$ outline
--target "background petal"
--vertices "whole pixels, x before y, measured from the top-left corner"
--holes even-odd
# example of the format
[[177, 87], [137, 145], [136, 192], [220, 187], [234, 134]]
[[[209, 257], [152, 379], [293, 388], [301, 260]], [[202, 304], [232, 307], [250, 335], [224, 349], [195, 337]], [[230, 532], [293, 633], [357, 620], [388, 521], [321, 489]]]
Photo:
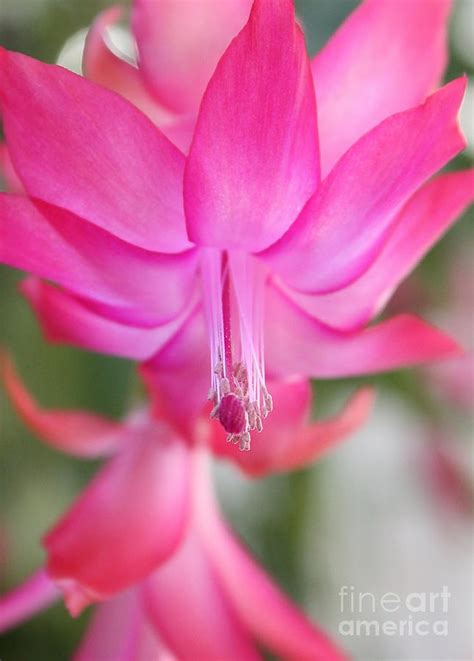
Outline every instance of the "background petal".
[[97, 608], [87, 629], [86, 634], [72, 660], [74, 661], [172, 661], [172, 657], [153, 634], [144, 616], [140, 592], [136, 590], [129, 590], [102, 604]]
[[181, 0], [177, 3], [173, 0], [134, 0], [132, 19], [140, 57], [140, 67], [151, 89], [159, 100], [173, 110], [181, 112], [196, 112], [207, 84], [216, 66], [219, 59], [231, 40], [244, 25], [248, 17], [252, 0]]
[[322, 171], [324, 177], [346, 150], [365, 133], [389, 116], [421, 103], [440, 81], [447, 59], [447, 26], [451, 0], [364, 0], [311, 62], [318, 104], [318, 123], [320, 135]]
[[260, 642], [283, 658], [328, 661], [341, 661], [346, 658], [342, 651], [337, 648], [324, 633], [311, 623], [286, 597], [236, 540], [215, 513], [207, 512], [207, 521], [202, 525], [204, 542], [213, 566], [220, 579], [223, 588], [242, 621]]
[[373, 391], [369, 388], [363, 388], [353, 395], [341, 411], [329, 418], [310, 423], [306, 418], [310, 406], [305, 407], [304, 422], [294, 409], [301, 407], [297, 400], [302, 397], [299, 391], [303, 382], [285, 383], [268, 381], [268, 385], [274, 401], [274, 409], [266, 420], [261, 433], [252, 433], [251, 452], [241, 452], [236, 445], [226, 442], [224, 433], [213, 427], [214, 434], [212, 438], [214, 453], [228, 458], [238, 464], [241, 469], [250, 475], [257, 477], [282, 471], [288, 471], [307, 466], [324, 455], [340, 442], [346, 439], [365, 422], [371, 410], [374, 398]]
[[[106, 32], [108, 27], [112, 27], [119, 19], [123, 13], [123, 8], [119, 6], [112, 6], [99, 14], [89, 31], [85, 42], [82, 65], [85, 76], [91, 80], [118, 93], [132, 103], [151, 119], [170, 140], [182, 151], [187, 152], [191, 142], [195, 119], [187, 116], [179, 116], [162, 106], [159, 101], [146, 86], [143, 76], [143, 72], [138, 67], [116, 55], [107, 44]], [[153, 5], [157, 8], [162, 3]]]
[[291, 0], [256, 0], [246, 26], [230, 45], [220, 61], [204, 95], [185, 174], [184, 189], [185, 208], [189, 235], [196, 244], [226, 248], [241, 248], [253, 251], [265, 248], [281, 236], [298, 214], [318, 184], [319, 166], [314, 90], [303, 35], [296, 24]]
[[60, 593], [57, 587], [46, 574], [43, 570], [40, 570], [21, 585], [8, 593], [0, 596], [0, 633], [21, 623], [49, 606], [60, 597]]
[[235, 614], [196, 535], [191, 532], [176, 554], [146, 581], [144, 589], [146, 610], [154, 626], [172, 652], [183, 661], [220, 661], [224, 659], [257, 660], [260, 656], [250, 639], [248, 634]]
[[132, 432], [126, 444], [126, 450], [115, 456], [95, 478], [59, 523], [49, 532], [44, 541], [48, 556], [48, 573], [64, 588], [70, 610], [75, 614], [89, 601], [104, 599], [141, 580], [172, 553], [180, 541], [187, 518], [189, 498], [189, 455], [183, 443], [177, 438], [164, 438], [167, 431], [152, 424]]
[[96, 457], [110, 454], [118, 447], [126, 434], [126, 430], [123, 424], [117, 423], [109, 419], [83, 411], [46, 410], [41, 408], [26, 388], [16, 371], [12, 360], [6, 355], [0, 356], [0, 363], [2, 379], [10, 400], [14, 406], [16, 411], [30, 429], [48, 444], [64, 452], [74, 455], [86, 457]]

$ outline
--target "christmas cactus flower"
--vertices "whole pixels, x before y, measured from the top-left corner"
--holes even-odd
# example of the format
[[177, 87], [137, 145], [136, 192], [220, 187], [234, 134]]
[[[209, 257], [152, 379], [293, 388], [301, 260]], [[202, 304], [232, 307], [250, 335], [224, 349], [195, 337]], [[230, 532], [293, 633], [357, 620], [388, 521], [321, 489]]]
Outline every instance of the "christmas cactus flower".
[[[51, 339], [143, 361], [149, 379], [165, 383], [172, 371], [182, 375], [180, 389], [157, 404], [186, 426], [209, 392], [213, 415], [242, 450], [250, 448], [250, 432], [261, 429], [274, 404], [266, 378], [299, 375], [326, 378], [371, 373], [455, 355], [456, 343], [418, 318], [403, 314], [368, 327], [398, 284], [472, 199], [472, 171], [431, 177], [465, 146], [456, 120], [466, 84], [462, 77], [433, 92], [445, 62], [445, 32], [449, 1], [436, 0], [401, 3], [390, 0], [364, 1], [311, 63], [291, 0], [256, 0], [252, 3], [198, 1], [188, 16], [173, 1], [157, 3], [136, 1], [133, 15], [141, 66], [133, 70], [156, 101], [175, 113], [191, 117], [192, 141], [187, 156], [131, 102], [138, 99], [115, 84], [115, 92], [67, 71], [12, 52], [0, 51], [0, 104], [9, 157], [26, 194], [0, 196], [0, 261], [34, 274], [22, 287]], [[86, 51], [91, 77], [103, 49], [100, 25], [94, 27]], [[213, 16], [209, 52], [199, 29], [199, 16]], [[198, 45], [206, 55], [197, 62]]]
[[[3, 379], [14, 406], [27, 425], [49, 445], [80, 457], [108, 457], [106, 464], [44, 540], [48, 558], [47, 567], [18, 590], [0, 600], [0, 630], [12, 626], [64, 593], [69, 610], [75, 615], [91, 602], [113, 599], [100, 607], [83, 649], [99, 650], [99, 639], [108, 640], [104, 632], [115, 620], [113, 614], [134, 612], [124, 617], [123, 640], [117, 635], [116, 645], [131, 643], [125, 632], [150, 627], [176, 658], [246, 658], [259, 658], [253, 639], [284, 657], [334, 659], [343, 658], [329, 640], [302, 616], [247, 553], [222, 520], [213, 492], [209, 466], [213, 445], [217, 445], [207, 416], [196, 419], [192, 436], [179, 435], [169, 420], [155, 418], [147, 405], [134, 411], [122, 422], [114, 422], [83, 411], [41, 410], [20, 380], [8, 358], [4, 360]], [[351, 399], [344, 410], [332, 419], [314, 423], [308, 421], [310, 400], [308, 382], [274, 383], [275, 400], [282, 404], [264, 432], [273, 436], [274, 448], [262, 440], [253, 453], [241, 453], [227, 443], [228, 455], [249, 475], [258, 475], [305, 465], [321, 455], [363, 423], [371, 407], [372, 392], [364, 388]]]

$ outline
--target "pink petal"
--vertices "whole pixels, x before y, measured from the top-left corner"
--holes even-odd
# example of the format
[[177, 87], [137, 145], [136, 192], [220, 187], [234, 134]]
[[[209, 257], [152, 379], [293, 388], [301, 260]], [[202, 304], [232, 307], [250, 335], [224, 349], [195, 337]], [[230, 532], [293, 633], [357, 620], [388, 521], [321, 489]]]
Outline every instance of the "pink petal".
[[56, 288], [37, 279], [29, 278], [22, 282], [21, 289], [36, 314], [49, 341], [70, 344], [97, 352], [139, 360], [146, 360], [152, 356], [173, 337], [191, 312], [187, 307], [179, 316], [167, 323], [155, 328], [137, 327], [111, 320], [99, 314], [69, 293]]
[[57, 66], [47, 65], [20, 54], [0, 50], [0, 102], [7, 142], [13, 163], [29, 194], [67, 209], [110, 231], [125, 240], [145, 248], [167, 252], [178, 252], [190, 247], [185, 231], [181, 194], [184, 157], [137, 109], [117, 95]]
[[153, 634], [144, 616], [139, 591], [130, 590], [106, 602], [97, 608], [87, 629], [86, 634], [79, 648], [74, 656], [72, 661], [172, 661], [173, 657], [169, 654]]
[[315, 101], [310, 69], [303, 36], [294, 19], [294, 12], [291, 0], [255, 0], [248, 24], [231, 44], [220, 61], [205, 93], [185, 173], [184, 194], [188, 231], [191, 239], [198, 244], [227, 248], [243, 248], [247, 250], [261, 250], [279, 238], [293, 221], [317, 186], [319, 174]]
[[4, 595], [0, 596], [0, 632], [5, 631], [27, 620], [39, 612], [47, 608], [60, 597], [60, 593], [56, 586], [47, 576], [44, 571], [40, 570], [19, 587]]
[[186, 116], [178, 116], [161, 106], [158, 101], [148, 89], [145, 84], [141, 71], [135, 66], [117, 56], [108, 46], [106, 42], [106, 29], [117, 22], [123, 13], [123, 8], [119, 6], [112, 6], [99, 14], [88, 33], [84, 48], [83, 61], [84, 75], [91, 80], [119, 94], [132, 103], [151, 119], [170, 140], [183, 151], [188, 152], [191, 140], [194, 126], [194, 119]]
[[447, 60], [447, 20], [451, 4], [451, 0], [415, 0], [408, 2], [397, 0], [365, 0], [351, 15], [312, 62], [312, 68], [318, 104], [318, 123], [320, 132], [322, 169], [325, 176], [347, 149], [363, 135], [389, 116], [421, 103], [439, 82]]
[[80, 295], [94, 299], [113, 308], [125, 308], [127, 321], [134, 323], [162, 323], [171, 319], [180, 312], [189, 296], [189, 291], [195, 272], [196, 254], [192, 251], [176, 255], [151, 253], [122, 241], [111, 234], [64, 210], [39, 201], [32, 202], [25, 197], [0, 194], [0, 262], [31, 272], [38, 276], [50, 279]]
[[173, 0], [135, 0], [133, 4], [133, 26], [138, 45], [141, 69], [157, 99], [178, 112], [197, 111], [204, 91], [220, 57], [232, 39], [244, 25], [248, 17], [252, 0], [181, 0], [177, 2]]
[[369, 388], [363, 388], [353, 395], [344, 408], [333, 417], [309, 424], [305, 419], [309, 411], [309, 401], [304, 411], [306, 415], [301, 419], [302, 386], [307, 381], [299, 381], [284, 383], [270, 381], [268, 385], [273, 398], [274, 410], [265, 421], [262, 433], [252, 435], [251, 452], [242, 452], [233, 444], [225, 443], [225, 434], [214, 432], [213, 443], [213, 450], [215, 454], [227, 457], [235, 462], [247, 473], [253, 476], [260, 476], [281, 471], [287, 471], [308, 465], [318, 459], [364, 424], [371, 410], [374, 398], [373, 391]]
[[145, 603], [148, 614], [155, 628], [171, 651], [182, 661], [222, 661], [223, 659], [254, 660], [261, 659], [248, 635], [237, 618], [231, 605], [221, 587], [213, 569], [195, 534], [190, 533], [173, 558], [161, 567], [146, 581], [144, 589]]
[[201, 307], [197, 307], [173, 338], [152, 358], [139, 369], [148, 387], [154, 406], [155, 416], [174, 423], [181, 432], [188, 434], [192, 432], [196, 418], [202, 411], [206, 404], [210, 383], [210, 361], [207, 350], [208, 344], [207, 330]]
[[271, 266], [293, 287], [310, 293], [326, 293], [346, 286], [364, 272], [376, 258], [393, 226], [400, 208], [422, 183], [461, 150], [465, 144], [457, 123], [457, 115], [464, 93], [466, 81], [460, 78], [444, 87], [428, 99], [425, 104], [389, 118], [363, 137], [347, 152], [320, 187], [289, 231], [263, 255]]
[[395, 228], [379, 256], [368, 270], [362, 276], [347, 287], [331, 294], [316, 296], [292, 293], [292, 298], [310, 314], [328, 325], [345, 330], [358, 328], [365, 324], [381, 310], [396, 288], [457, 218], [474, 198], [474, 169], [439, 176], [431, 181], [414, 194], [401, 211], [395, 221]]
[[325, 661], [341, 661], [347, 657], [329, 640], [326, 635], [310, 622], [306, 618], [286, 597], [259, 566], [255, 563], [222, 522], [215, 511], [206, 507], [201, 511], [200, 526], [203, 542], [213, 567], [217, 574], [224, 590], [242, 622], [264, 646], [277, 653], [279, 657], [294, 659], [307, 659]]
[[9, 192], [16, 193], [23, 193], [24, 189], [22, 184], [16, 173], [11, 160], [7, 146], [3, 143], [0, 143], [0, 176], [4, 181]]
[[189, 454], [184, 445], [178, 438], [165, 438], [162, 427], [152, 425], [136, 429], [127, 442], [125, 450], [114, 457], [96, 477], [60, 522], [48, 534], [44, 541], [48, 556], [48, 572], [64, 589], [70, 610], [75, 615], [89, 602], [106, 598], [141, 580], [173, 553], [181, 539], [188, 511]]
[[2, 379], [11, 401], [15, 407], [16, 411], [30, 429], [48, 444], [63, 451], [77, 456], [92, 457], [107, 455], [114, 451], [120, 444], [126, 432], [123, 425], [102, 417], [83, 411], [71, 411], [47, 410], [41, 409], [26, 388], [16, 371], [13, 362], [7, 355], [0, 362]]
[[267, 299], [267, 318], [265, 343], [266, 363], [270, 373], [275, 375], [302, 374], [313, 377], [330, 378], [375, 373], [442, 359], [459, 355], [460, 349], [454, 341], [437, 329], [410, 315], [400, 315], [358, 332], [346, 333], [333, 330], [311, 317], [279, 291], [270, 287]]

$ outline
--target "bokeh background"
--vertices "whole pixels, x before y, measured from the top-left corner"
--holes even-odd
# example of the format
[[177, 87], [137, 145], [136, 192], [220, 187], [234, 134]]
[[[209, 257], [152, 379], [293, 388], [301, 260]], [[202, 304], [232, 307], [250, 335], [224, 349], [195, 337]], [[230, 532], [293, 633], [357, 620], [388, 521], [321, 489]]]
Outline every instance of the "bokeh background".
[[[364, 429], [313, 468], [254, 482], [242, 478], [229, 466], [218, 466], [217, 477], [223, 505], [236, 530], [285, 590], [358, 659], [463, 659], [471, 659], [472, 583], [473, 373], [469, 355], [462, 362], [439, 368], [408, 370], [368, 379], [379, 390], [375, 413]], [[2, 592], [24, 579], [43, 562], [40, 538], [86, 483], [98, 465], [67, 458], [39, 444], [15, 416], [4, 394], [0, 391], [0, 588]], [[0, 266], [0, 340], [13, 354], [23, 377], [44, 406], [85, 407], [117, 418], [141, 395], [133, 367], [129, 362], [44, 343], [31, 312], [15, 288], [22, 274]], [[391, 310], [410, 309], [450, 330], [468, 349], [473, 347], [473, 238], [471, 210], [402, 286], [391, 304]], [[0, 45], [76, 69], [81, 41], [93, 17], [111, 2], [104, 0], [0, 0]], [[342, 618], [338, 594], [343, 584], [380, 597], [384, 593], [437, 592], [446, 584], [451, 592], [448, 637], [343, 637], [337, 631]], [[73, 621], [60, 604], [0, 639], [0, 658], [4, 661], [60, 661], [69, 659], [87, 623], [89, 612]], [[297, 9], [305, 28], [310, 52], [314, 53], [358, 2], [351, 0], [296, 0]], [[474, 1], [456, 0], [451, 25], [451, 55], [447, 78], [474, 73]], [[315, 382], [315, 416], [333, 412], [358, 380]], [[474, 87], [471, 81], [463, 112], [463, 126], [472, 147], [474, 143]], [[472, 165], [474, 151], [470, 147], [449, 166], [455, 169]], [[124, 48], [126, 33], [114, 34]]]

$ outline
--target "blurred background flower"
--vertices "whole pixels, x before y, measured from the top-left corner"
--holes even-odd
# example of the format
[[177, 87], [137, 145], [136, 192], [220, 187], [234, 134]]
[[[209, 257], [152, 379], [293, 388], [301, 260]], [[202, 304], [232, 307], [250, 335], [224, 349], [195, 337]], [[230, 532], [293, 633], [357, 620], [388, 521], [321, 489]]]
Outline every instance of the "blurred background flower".
[[[468, 577], [472, 552], [471, 488], [472, 482], [472, 363], [469, 357], [433, 370], [412, 370], [371, 378], [381, 393], [375, 415], [363, 431], [314, 468], [253, 482], [243, 478], [230, 467], [220, 468], [218, 477], [225, 513], [258, 558], [293, 598], [303, 604], [320, 624], [360, 659], [470, 659], [469, 641], [472, 604]], [[15, 416], [0, 393], [0, 458], [2, 469], [0, 477], [0, 588], [2, 592], [20, 581], [44, 561], [39, 538], [87, 482], [95, 467], [93, 462], [82, 464], [38, 444]], [[86, 408], [118, 418], [140, 394], [132, 366], [125, 361], [44, 344], [33, 316], [14, 288], [21, 275], [0, 266], [0, 340], [15, 353], [22, 373], [45, 406]], [[418, 312], [434, 323], [441, 321], [469, 350], [473, 334], [473, 298], [466, 283], [473, 282], [471, 210], [424, 261], [397, 296], [402, 308]], [[99, 11], [111, 4], [103, 0], [72, 3], [68, 0], [2, 0], [0, 15], [0, 45], [78, 70], [86, 30]], [[438, 591], [446, 584], [451, 592], [448, 637], [354, 636], [345, 640], [338, 631], [341, 619], [339, 592], [344, 585], [375, 594]], [[2, 637], [0, 656], [4, 659], [46, 661], [68, 659], [91, 616], [87, 612], [74, 621], [60, 604], [24, 626]], [[467, 72], [471, 76], [462, 115], [463, 128], [471, 146], [449, 166], [456, 170], [472, 165], [474, 138], [474, 3], [470, 0], [456, 0], [451, 23], [451, 56], [447, 80]], [[297, 10], [306, 30], [310, 53], [314, 53], [358, 2], [351, 0], [296, 0]], [[335, 413], [352, 382], [318, 382], [315, 414]], [[134, 52], [126, 29], [117, 26], [110, 36], [116, 48], [125, 53]], [[453, 375], [462, 374], [462, 403], [453, 394]]]

